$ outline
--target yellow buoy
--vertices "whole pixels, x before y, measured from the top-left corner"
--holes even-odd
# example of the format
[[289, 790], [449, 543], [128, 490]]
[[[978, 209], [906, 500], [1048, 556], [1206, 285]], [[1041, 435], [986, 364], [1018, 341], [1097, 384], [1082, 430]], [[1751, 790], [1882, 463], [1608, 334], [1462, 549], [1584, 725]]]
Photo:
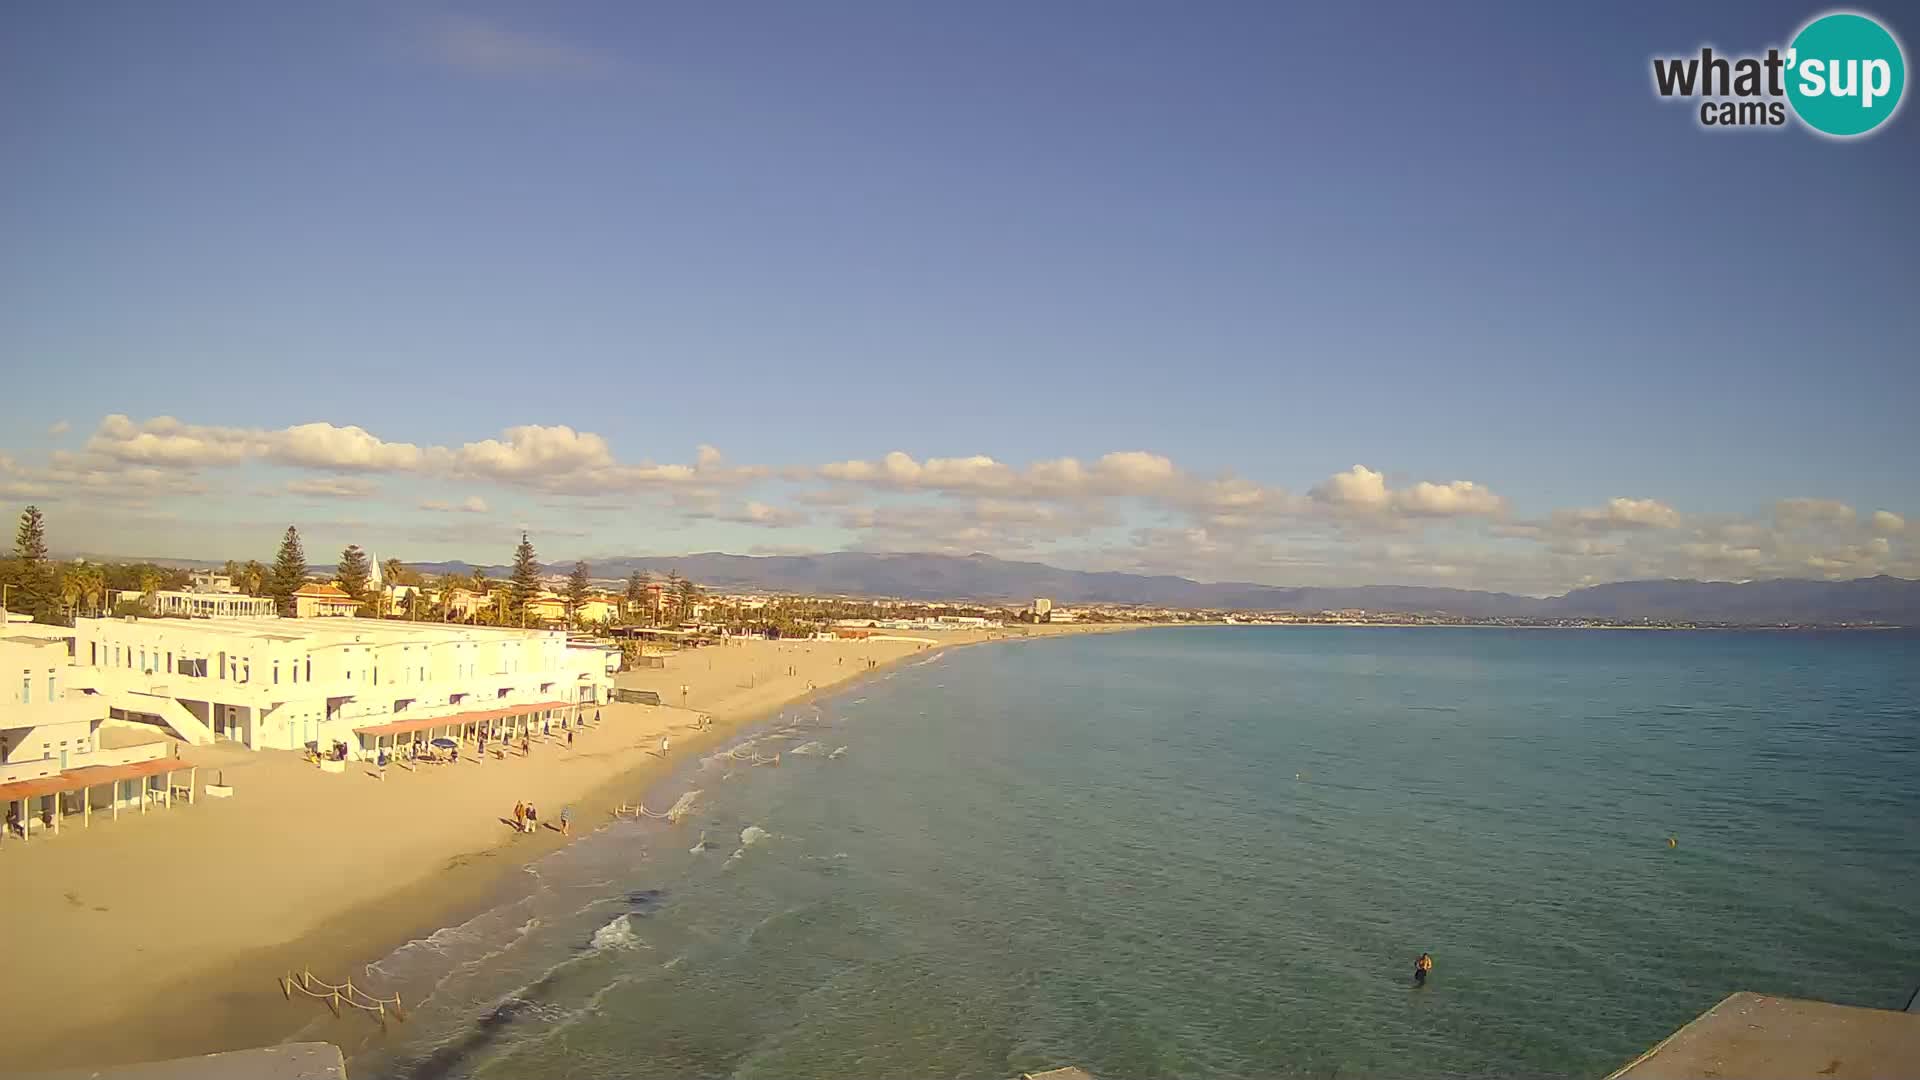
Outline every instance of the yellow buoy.
[[1668, 840], [1668, 845], [1670, 849], [1677, 847], [1677, 837], [1670, 836]]

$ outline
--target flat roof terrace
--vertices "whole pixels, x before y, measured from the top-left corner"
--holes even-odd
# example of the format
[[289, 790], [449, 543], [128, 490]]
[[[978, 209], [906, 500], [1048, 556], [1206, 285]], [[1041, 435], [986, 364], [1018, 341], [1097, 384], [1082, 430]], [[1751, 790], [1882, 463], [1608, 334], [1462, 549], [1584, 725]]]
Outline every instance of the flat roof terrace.
[[1920, 1013], [1854, 1007], [1808, 1000], [1741, 992], [1732, 994], [1631, 1063], [1611, 1074], [1607, 1080], [1698, 1080], [1745, 1077], [1821, 1077], [1836, 1080], [1896, 1080], [1920, 1075]]

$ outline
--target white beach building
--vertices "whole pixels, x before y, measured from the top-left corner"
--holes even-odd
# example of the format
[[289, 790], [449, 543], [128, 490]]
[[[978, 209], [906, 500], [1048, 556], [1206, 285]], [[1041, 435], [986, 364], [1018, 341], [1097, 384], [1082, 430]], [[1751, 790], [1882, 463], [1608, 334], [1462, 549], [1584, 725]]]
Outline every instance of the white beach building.
[[99, 695], [112, 716], [158, 725], [191, 744], [230, 740], [255, 748], [294, 749], [345, 742], [358, 753], [371, 729], [393, 736], [415, 728], [458, 726], [464, 716], [508, 715], [516, 719], [610, 700], [617, 649], [569, 643], [564, 632], [361, 619], [261, 619], [193, 621], [154, 619], [81, 619], [74, 629], [72, 684]]
[[111, 723], [101, 699], [72, 687], [68, 639], [63, 628], [9, 624], [0, 629], [0, 729], [0, 843], [38, 831], [58, 831], [63, 817], [79, 816], [86, 825], [95, 811], [117, 815], [123, 807], [144, 812], [149, 804], [171, 805], [175, 774], [184, 776], [190, 789], [193, 766], [170, 755], [170, 741], [156, 730]]
[[189, 586], [186, 590], [164, 590], [149, 594], [136, 590], [120, 590], [111, 598], [114, 603], [144, 601], [153, 615], [205, 618], [250, 616], [255, 617], [276, 615], [276, 601], [269, 597], [252, 597], [236, 587], [228, 576], [210, 571], [196, 571], [191, 574]]

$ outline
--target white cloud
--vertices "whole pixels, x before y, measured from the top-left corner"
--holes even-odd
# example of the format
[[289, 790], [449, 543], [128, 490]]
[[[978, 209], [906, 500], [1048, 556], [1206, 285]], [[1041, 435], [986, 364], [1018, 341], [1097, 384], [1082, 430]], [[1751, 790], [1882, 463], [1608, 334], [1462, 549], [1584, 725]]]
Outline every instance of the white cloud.
[[1902, 532], [1906, 526], [1906, 519], [1899, 514], [1884, 510], [1876, 510], [1872, 517], [1872, 527], [1875, 532], [1886, 534], [1894, 534]]
[[604, 438], [596, 434], [576, 431], [569, 426], [522, 425], [505, 429], [502, 439], [488, 439], [465, 444], [454, 454], [456, 468], [470, 474], [510, 481], [613, 468], [615, 460]]
[[173, 468], [193, 468], [236, 464], [249, 460], [262, 460], [298, 467], [334, 471], [411, 471], [420, 469], [445, 452], [424, 451], [411, 443], [387, 443], [356, 426], [340, 427], [326, 423], [305, 423], [276, 431], [187, 424], [171, 416], [159, 416], [140, 423], [120, 413], [106, 416], [85, 447], [89, 454], [119, 462]]
[[1309, 497], [1334, 510], [1371, 514], [1397, 514], [1418, 517], [1496, 516], [1505, 509], [1504, 499], [1475, 482], [1462, 480], [1441, 484], [1423, 481], [1398, 490], [1390, 488], [1382, 472], [1357, 464], [1350, 469], [1333, 476], [1309, 491]]
[[1836, 500], [1813, 498], [1791, 498], [1779, 500], [1774, 506], [1775, 522], [1783, 528], [1794, 528], [1851, 524], [1857, 515], [1852, 507]]
[[296, 495], [335, 498], [364, 498], [377, 492], [377, 485], [371, 481], [353, 477], [323, 476], [296, 479], [286, 483], [286, 491]]
[[1310, 496], [1329, 504], [1360, 507], [1368, 509], [1385, 509], [1391, 500], [1391, 495], [1386, 485], [1384, 474], [1357, 464], [1348, 471], [1336, 474], [1310, 492]]
[[598, 50], [509, 28], [492, 21], [475, 17], [455, 16], [437, 20], [427, 25], [426, 44], [430, 56], [446, 66], [474, 73], [490, 75], [554, 75], [580, 77], [604, 76], [615, 67], [610, 56]]
[[1037, 462], [1021, 470], [985, 455], [917, 460], [903, 451], [892, 451], [876, 461], [852, 460], [822, 465], [816, 473], [827, 480], [892, 491], [1030, 498], [1092, 496], [1146, 496], [1172, 492], [1185, 478], [1168, 457], [1144, 451], [1122, 451], [1105, 454], [1089, 466], [1072, 457]]
[[54, 421], [47, 430], [48, 436], [57, 438], [65, 434], [71, 429], [71, 425], [69, 421], [65, 419]]
[[191, 425], [165, 415], [139, 423], [120, 413], [105, 417], [85, 448], [92, 457], [113, 462], [188, 470], [257, 461], [331, 472], [426, 472], [483, 479], [557, 493], [586, 494], [688, 484], [729, 485], [749, 482], [767, 474], [762, 467], [728, 465], [719, 451], [710, 446], [699, 447], [696, 465], [619, 462], [604, 437], [562, 425], [523, 425], [507, 428], [500, 437], [469, 442], [456, 448], [386, 441], [359, 427], [313, 422], [277, 430]]
[[1602, 507], [1555, 511], [1549, 518], [1549, 526], [1556, 531], [1608, 532], [1643, 529], [1669, 529], [1678, 527], [1682, 520], [1680, 513], [1670, 506], [1657, 500], [1615, 497]]
[[284, 464], [317, 469], [351, 471], [415, 471], [425, 466], [432, 454], [411, 443], [388, 443], [355, 426], [339, 427], [326, 423], [306, 423], [268, 434], [269, 459]]
[[807, 514], [791, 509], [779, 507], [756, 501], [748, 501], [737, 515], [725, 517], [724, 520], [767, 527], [781, 527], [803, 523], [807, 520]]
[[477, 514], [485, 514], [489, 512], [489, 506], [483, 498], [477, 495], [468, 497], [458, 503], [451, 503], [441, 500], [424, 500], [419, 505], [420, 509], [436, 512], [457, 512]]
[[1395, 494], [1395, 504], [1406, 513], [1423, 516], [1495, 515], [1504, 508], [1504, 499], [1472, 481], [1453, 481], [1446, 484], [1437, 484], [1421, 481]]

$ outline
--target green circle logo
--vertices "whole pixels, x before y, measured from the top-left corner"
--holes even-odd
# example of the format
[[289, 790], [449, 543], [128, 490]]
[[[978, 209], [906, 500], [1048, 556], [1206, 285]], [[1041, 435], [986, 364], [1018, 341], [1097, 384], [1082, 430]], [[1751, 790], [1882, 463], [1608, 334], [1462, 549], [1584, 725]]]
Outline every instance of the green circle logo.
[[1836, 12], [1813, 20], [1798, 33], [1788, 50], [1788, 97], [1799, 119], [1815, 130], [1833, 137], [1852, 137], [1870, 132], [1890, 118], [1898, 108], [1904, 90], [1905, 68], [1903, 51], [1895, 37], [1873, 18], [1850, 12]]

